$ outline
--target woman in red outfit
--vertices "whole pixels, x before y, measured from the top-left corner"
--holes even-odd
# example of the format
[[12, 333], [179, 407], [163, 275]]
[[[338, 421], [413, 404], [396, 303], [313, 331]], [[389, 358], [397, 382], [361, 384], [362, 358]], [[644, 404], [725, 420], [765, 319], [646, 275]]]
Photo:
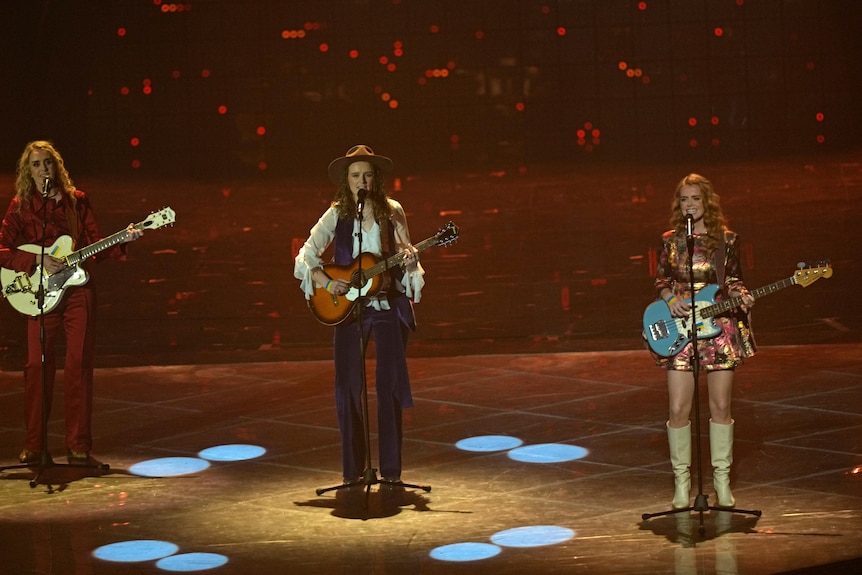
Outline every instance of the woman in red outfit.
[[[27, 318], [28, 355], [24, 370], [26, 427], [24, 445], [19, 457], [20, 463], [33, 464], [49, 460], [42, 431], [43, 388], [45, 392], [46, 413], [49, 418], [55, 378], [57, 336], [62, 329], [65, 335], [66, 353], [64, 369], [65, 436], [68, 461], [73, 464], [100, 465], [90, 454], [92, 447], [91, 429], [96, 307], [94, 282], [90, 281], [82, 285], [68, 287], [60, 302], [50, 311]], [[67, 267], [66, 260], [45, 254], [18, 249], [25, 244], [50, 247], [62, 236], [72, 237], [74, 249], [83, 248], [101, 239], [89, 199], [84, 193], [74, 187], [60, 154], [49, 141], [35, 141], [27, 144], [17, 164], [16, 193], [7, 210], [0, 229], [0, 267], [32, 275], [40, 265], [51, 276]], [[100, 253], [98, 259], [119, 259], [125, 255], [125, 243], [137, 239], [142, 233], [130, 224], [124, 242]], [[43, 367], [41, 328], [44, 319], [44, 343], [45, 381], [43, 387], [42, 376]]]

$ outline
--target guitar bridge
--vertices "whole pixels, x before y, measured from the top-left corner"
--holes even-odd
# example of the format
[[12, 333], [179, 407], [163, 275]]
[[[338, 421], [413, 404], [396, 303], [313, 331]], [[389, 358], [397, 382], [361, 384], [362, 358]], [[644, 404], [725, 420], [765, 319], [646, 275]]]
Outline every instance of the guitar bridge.
[[667, 328], [666, 322], [660, 321], [649, 325], [650, 329], [649, 330], [651, 338], [655, 341], [664, 339], [669, 336], [669, 332]]

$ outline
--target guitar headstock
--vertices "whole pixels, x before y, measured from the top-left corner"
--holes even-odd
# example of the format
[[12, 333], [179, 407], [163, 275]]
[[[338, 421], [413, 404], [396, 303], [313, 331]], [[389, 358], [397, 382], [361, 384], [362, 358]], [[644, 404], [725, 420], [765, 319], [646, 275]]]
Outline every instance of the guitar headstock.
[[829, 278], [832, 274], [831, 264], [827, 262], [820, 262], [817, 266], [813, 266], [803, 263], [798, 264], [799, 269], [794, 273], [795, 283], [804, 287], [806, 287], [821, 278]]
[[457, 241], [459, 234], [459, 229], [451, 220], [447, 225], [440, 229], [436, 235], [435, 234], [436, 245], [443, 246], [447, 246]]
[[159, 211], [151, 213], [138, 227], [142, 229], [156, 229], [168, 225], [173, 225], [175, 221], [175, 213], [173, 209], [169, 207], [166, 207]]

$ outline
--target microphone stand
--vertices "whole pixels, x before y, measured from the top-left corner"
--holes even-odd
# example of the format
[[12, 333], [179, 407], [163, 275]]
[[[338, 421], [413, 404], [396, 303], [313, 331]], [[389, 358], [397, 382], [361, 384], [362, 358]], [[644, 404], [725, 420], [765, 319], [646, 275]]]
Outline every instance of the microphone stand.
[[709, 506], [708, 501], [708, 495], [703, 493], [703, 466], [701, 450], [701, 433], [699, 387], [699, 378], [700, 364], [697, 335], [698, 327], [698, 308], [696, 304], [695, 281], [693, 262], [694, 245], [693, 218], [690, 214], [686, 214], [686, 226], [689, 280], [692, 292], [691, 303], [691, 315], [689, 319], [689, 336], [692, 347], [691, 362], [693, 377], [694, 393], [693, 397], [695, 426], [695, 454], [697, 465], [697, 477], [698, 493], [695, 498], [693, 506], [653, 513], [646, 513], [642, 515], [642, 520], [646, 521], [654, 517], [671, 515], [681, 513], [697, 512], [699, 516], [699, 533], [702, 537], [705, 533], [704, 518], [704, 513], [711, 510], [749, 514], [761, 517], [761, 510], [741, 510], [730, 507]]
[[[47, 385], [46, 337], [45, 326], [45, 300], [46, 292], [45, 277], [46, 271], [45, 264], [46, 248], [45, 243], [47, 220], [47, 204], [51, 181], [49, 176], [45, 176], [43, 184], [42, 227], [42, 236], [39, 266], [39, 282], [36, 294], [39, 311], [39, 324], [41, 375], [41, 400], [40, 461], [34, 475], [29, 484], [32, 489], [41, 483], [48, 485], [49, 492], [53, 492], [52, 482], [43, 480], [43, 475], [46, 470], [54, 467], [91, 468], [103, 470], [110, 469], [107, 464], [97, 465], [57, 464], [52, 460], [48, 447], [48, 435], [49, 403]], [[0, 473], [9, 469], [33, 469], [33, 464], [23, 463], [18, 465], [9, 466], [0, 468]]]
[[[363, 311], [365, 304], [362, 292], [366, 282], [362, 269], [362, 226], [363, 210], [367, 191], [361, 188], [357, 195], [357, 210], [356, 219], [359, 227], [357, 269], [351, 277], [352, 286], [358, 290], [357, 303], [354, 310], [358, 332], [358, 339], [360, 354], [360, 368], [362, 419], [366, 460], [366, 465], [362, 478], [357, 480], [329, 487], [316, 489], [317, 495], [336, 490], [347, 489], [357, 486], [365, 486], [365, 499], [363, 503], [363, 508], [368, 510], [368, 499], [372, 485], [379, 484], [394, 487], [408, 487], [430, 492], [432, 487], [385, 480], [377, 478], [377, 469], [372, 467], [367, 380], [365, 354], [366, 348], [363, 321]], [[381, 229], [380, 234], [388, 232]]]

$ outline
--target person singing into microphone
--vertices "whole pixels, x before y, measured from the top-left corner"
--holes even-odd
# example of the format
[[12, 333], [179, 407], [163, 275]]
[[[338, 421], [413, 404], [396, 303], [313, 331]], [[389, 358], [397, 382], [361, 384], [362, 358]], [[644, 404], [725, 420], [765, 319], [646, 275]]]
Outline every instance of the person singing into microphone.
[[344, 296], [352, 288], [346, 280], [329, 277], [323, 266], [323, 254], [332, 245], [334, 263], [341, 266], [350, 266], [359, 255], [361, 235], [361, 251], [383, 258], [402, 252], [406, 253], [400, 265], [383, 274], [382, 288], [376, 295], [362, 299], [362, 326], [357, 325], [354, 315], [334, 327], [335, 399], [342, 446], [342, 471], [345, 484], [358, 484], [362, 481], [368, 455], [365, 448], [361, 394], [364, 350], [360, 350], [360, 327], [367, 346], [370, 336], [375, 340], [376, 358], [375, 385], [377, 404], [379, 464], [384, 486], [401, 483], [402, 409], [413, 406], [406, 356], [407, 335], [416, 328], [412, 302], [419, 302], [424, 284], [424, 271], [412, 246], [405, 213], [400, 203], [387, 195], [384, 176], [392, 172], [393, 164], [389, 158], [375, 154], [369, 146], [357, 145], [329, 164], [328, 176], [336, 188], [335, 199], [313, 227], [309, 236], [295, 258], [294, 274], [307, 298], [322, 289], [336, 296]]
[[[734, 421], [731, 416], [731, 399], [734, 370], [756, 351], [747, 311], [755, 304], [743, 281], [738, 236], [727, 228], [718, 196], [709, 180], [699, 174], [689, 174], [677, 184], [671, 207], [671, 230], [663, 233], [654, 283], [656, 295], [666, 302], [672, 316], [678, 318], [691, 317], [690, 301], [693, 294], [709, 284], [721, 284], [724, 297], [742, 296], [744, 303], [742, 308], [713, 319], [721, 331], [715, 338], [697, 340], [697, 350], [700, 370], [707, 374], [710, 413], [709, 430], [713, 482], [718, 506], [732, 507], [735, 501], [731, 491], [729, 474], [733, 456], [733, 437]], [[693, 345], [690, 341], [677, 355], [667, 358], [655, 356], [656, 363], [668, 370], [669, 416], [666, 424], [675, 485], [672, 507], [679, 509], [688, 507], [690, 502], [691, 429], [690, 416], [693, 402], [694, 382], [692, 363]], [[694, 286], [690, 285], [689, 256], [688, 247], [690, 240], [693, 247]]]
[[[92, 275], [85, 285], [69, 287], [56, 307], [49, 312], [27, 319], [27, 360], [24, 368], [25, 428], [24, 446], [19, 455], [20, 463], [32, 465], [50, 461], [42, 431], [43, 387], [45, 391], [46, 414], [50, 414], [55, 377], [56, 347], [59, 332], [64, 332], [66, 352], [64, 368], [65, 442], [67, 461], [72, 464], [98, 467], [102, 464], [91, 456], [93, 440], [91, 430], [95, 337], [96, 287]], [[49, 141], [34, 141], [27, 144], [17, 164], [15, 195], [8, 207], [0, 228], [0, 267], [36, 276], [34, 289], [38, 288], [40, 274], [36, 274], [37, 265], [52, 275], [66, 268], [66, 260], [55, 258], [47, 251], [44, 256], [17, 248], [26, 244], [52, 247], [61, 236], [70, 236], [76, 250], [101, 240], [89, 197], [74, 187], [62, 157]], [[125, 242], [101, 252], [96, 259], [122, 259], [125, 255], [126, 243], [137, 239], [142, 233], [130, 224]], [[44, 320], [44, 387], [42, 380], [42, 324]]]

